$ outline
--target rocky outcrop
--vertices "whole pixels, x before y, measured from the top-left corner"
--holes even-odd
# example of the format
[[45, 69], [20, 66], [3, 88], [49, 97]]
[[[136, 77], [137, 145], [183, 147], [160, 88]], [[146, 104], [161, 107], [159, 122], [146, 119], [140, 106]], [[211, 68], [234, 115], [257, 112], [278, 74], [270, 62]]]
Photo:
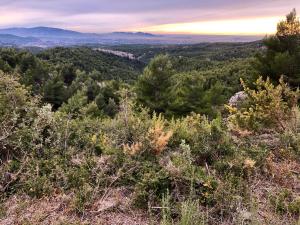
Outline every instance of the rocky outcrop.
[[230, 98], [229, 103], [230, 106], [235, 107], [239, 107], [246, 101], [248, 97], [246, 93], [243, 91], [239, 91], [241, 92], [238, 92]]

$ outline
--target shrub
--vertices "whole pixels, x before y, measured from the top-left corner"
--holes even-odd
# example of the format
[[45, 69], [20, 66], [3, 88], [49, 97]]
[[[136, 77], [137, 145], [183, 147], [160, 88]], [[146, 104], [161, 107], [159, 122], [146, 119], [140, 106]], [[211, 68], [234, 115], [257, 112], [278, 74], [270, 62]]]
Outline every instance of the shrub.
[[[207, 224], [206, 217], [202, 211], [200, 210], [200, 206], [199, 201], [195, 200], [189, 199], [180, 203], [177, 208], [173, 206], [171, 202], [171, 198], [169, 194], [167, 194], [163, 196], [162, 201], [162, 220], [160, 221], [160, 225], [203, 225]], [[176, 210], [177, 214], [175, 218], [172, 217], [174, 217], [174, 213]]]
[[218, 183], [213, 177], [209, 175], [204, 167], [197, 166], [194, 159], [193, 155], [191, 153], [190, 146], [185, 143], [183, 140], [178, 149], [169, 153], [160, 160], [160, 164], [169, 175], [169, 179], [172, 184], [172, 190], [171, 194], [182, 200], [186, 199], [186, 195], [187, 196], [191, 195], [191, 190], [193, 190], [192, 194], [196, 195], [200, 203], [207, 204], [211, 204], [212, 197]]
[[287, 123], [293, 116], [293, 109], [297, 104], [299, 93], [298, 91], [293, 91], [283, 82], [283, 78], [281, 78], [277, 86], [273, 85], [269, 79], [265, 81], [260, 77], [255, 83], [255, 90], [251, 89], [246, 86], [241, 80], [244, 90], [248, 96], [248, 105], [238, 109], [234, 107], [226, 106], [230, 113], [229, 120], [233, 129], [251, 130], [256, 131], [261, 131], [267, 129], [274, 129], [280, 131], [286, 130]]
[[299, 156], [300, 152], [300, 111], [299, 107], [295, 107], [293, 110], [293, 117], [287, 124], [286, 129], [282, 135], [281, 134], [281, 138], [282, 142], [286, 149], [290, 149], [291, 147]]
[[196, 164], [200, 165], [204, 165], [206, 163], [211, 163], [224, 155], [231, 154], [232, 150], [232, 145], [230, 137], [223, 122], [220, 117], [210, 121], [204, 116], [201, 116], [197, 114], [192, 114], [182, 119], [172, 120], [170, 124], [170, 128], [173, 132], [173, 135], [170, 141], [170, 146], [174, 147], [178, 146], [183, 139], [190, 146], [192, 154]]
[[139, 169], [140, 172], [136, 171], [138, 174], [135, 186], [134, 195], [134, 202], [136, 206], [141, 207], [146, 207], [148, 204], [148, 202], [154, 203], [158, 201], [158, 200], [162, 198], [163, 194], [167, 193], [171, 186], [170, 180], [167, 172], [161, 168], [159, 166], [149, 162], [144, 162]]
[[299, 215], [300, 213], [300, 201], [298, 197], [295, 198], [290, 190], [284, 189], [279, 192], [275, 194], [271, 194], [269, 197], [269, 200], [271, 205], [276, 213], [282, 214], [286, 213], [290, 213], [295, 215]]
[[135, 109], [135, 105], [128, 97], [126, 92], [121, 101], [120, 110], [116, 117], [112, 119], [110, 118], [103, 120], [101, 128], [102, 132], [101, 137], [102, 135], [103, 148], [107, 151], [114, 149], [119, 153], [125, 151], [138, 143], [144, 147], [144, 143], [146, 142], [146, 134], [149, 128], [151, 122], [150, 117], [147, 110], [143, 109], [139, 110]]
[[199, 206], [199, 202], [197, 201], [187, 200], [189, 201], [184, 202], [181, 204], [180, 219], [178, 223], [178, 225], [203, 225], [207, 224], [203, 214], [200, 209]]
[[39, 198], [45, 195], [49, 195], [53, 190], [53, 188], [47, 176], [45, 175], [43, 176], [34, 176], [29, 178], [25, 183], [25, 190], [30, 196]]
[[229, 174], [230, 175], [225, 175], [214, 193], [213, 198], [213, 202], [214, 202], [213, 206], [214, 214], [218, 217], [227, 218], [235, 214], [240, 209], [244, 208], [248, 209], [250, 202], [250, 194], [248, 184], [242, 177], [236, 176]]
[[58, 109], [62, 112], [67, 113], [65, 114], [70, 114], [74, 117], [78, 116], [78, 113], [79, 115], [81, 109], [85, 107], [88, 103], [88, 99], [86, 95], [87, 90], [85, 89], [87, 88], [83, 88], [83, 90], [80, 90], [75, 93], [71, 98], [69, 98], [67, 103], [63, 103], [61, 107]]
[[170, 131], [165, 131], [165, 124], [166, 122], [162, 116], [160, 114], [157, 118], [155, 114], [154, 115], [152, 119], [152, 125], [149, 129], [148, 134], [147, 136], [150, 143], [150, 147], [153, 149], [154, 153], [154, 154], [158, 155], [162, 153], [162, 151], [166, 149], [168, 143], [173, 134], [173, 131], [169, 130]]
[[115, 149], [118, 153], [122, 152], [128, 155], [135, 156], [141, 156], [145, 158], [152, 158], [161, 153], [166, 149], [172, 135], [172, 130], [168, 126], [167, 120], [161, 115], [156, 115], [150, 116], [148, 111], [146, 109], [142, 108], [135, 110], [136, 105], [125, 97], [121, 102], [121, 109], [114, 119], [107, 119], [102, 122], [102, 131], [105, 135], [106, 145], [103, 149]]
[[90, 202], [92, 199], [92, 189], [89, 185], [85, 185], [85, 186], [79, 188], [75, 193], [75, 195], [72, 202], [71, 201], [71, 206], [75, 212], [79, 214], [83, 214], [90, 203]]
[[17, 75], [11, 75], [5, 74], [0, 71], [0, 150], [0, 159], [7, 159], [12, 158], [16, 156], [22, 156], [27, 150], [26, 145], [30, 143], [30, 126], [34, 117], [37, 103], [38, 102], [37, 98], [32, 98], [28, 90], [18, 82]]

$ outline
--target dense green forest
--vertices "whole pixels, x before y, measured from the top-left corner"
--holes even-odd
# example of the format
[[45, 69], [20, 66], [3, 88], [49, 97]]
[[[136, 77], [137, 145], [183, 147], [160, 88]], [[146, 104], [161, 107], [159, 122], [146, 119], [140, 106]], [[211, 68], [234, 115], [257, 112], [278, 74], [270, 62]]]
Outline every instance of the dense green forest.
[[136, 60], [97, 51], [92, 47], [53, 48], [40, 51], [4, 48], [0, 52], [0, 224], [159, 224], [163, 225], [250, 224], [299, 224], [300, 206], [300, 122], [299, 99], [300, 71], [300, 23], [296, 15], [296, 11], [292, 11], [278, 26], [278, 33], [259, 42], [247, 43], [206, 43], [194, 45], [162, 46], [132, 45], [110, 47], [114, 50], [129, 52], [135, 55]]
[[109, 46], [110, 49], [133, 53], [135, 57], [144, 62], [147, 63], [155, 56], [159, 54], [168, 54], [174, 56], [182, 57], [191, 58], [195, 59], [195, 63], [202, 60], [209, 61], [228, 61], [229, 59], [240, 58], [248, 58], [252, 55], [260, 51], [263, 46], [261, 41], [245, 43], [204, 43], [189, 45], [131, 45]]
[[[27, 51], [8, 49], [1, 49], [0, 60], [0, 69], [7, 73], [16, 73], [21, 75], [20, 82], [25, 85], [31, 87], [33, 93], [38, 94], [43, 98], [43, 102], [52, 104], [56, 110], [77, 92], [79, 88], [83, 89], [82, 85], [86, 86], [84, 93], [88, 98], [88, 102], [96, 101], [99, 111], [110, 102], [114, 108], [117, 101], [117, 93], [121, 88], [126, 86], [130, 89], [138, 89], [133, 84], [141, 73], [146, 64], [143, 62], [96, 51], [91, 48], [80, 47], [72, 48], [54, 48], [34, 54]], [[252, 67], [254, 53], [259, 52], [260, 48], [256, 43], [246, 44], [240, 44], [222, 44], [220, 52], [215, 50], [219, 44], [215, 44], [211, 49], [205, 51], [205, 55], [211, 55], [213, 60], [203, 57], [203, 49], [186, 46], [185, 55], [181, 57], [178, 53], [183, 51], [181, 46], [175, 48], [166, 55], [163, 47], [157, 47], [156, 52], [159, 56], [152, 61], [147, 68], [156, 63], [170, 63], [170, 69], [166, 75], [171, 82], [164, 92], [174, 92], [173, 99], [168, 100], [170, 105], [165, 107], [163, 111], [171, 111], [169, 116], [186, 115], [193, 111], [197, 113], [205, 113], [209, 115], [215, 115], [229, 98], [240, 89], [239, 77], [252, 82], [256, 72]], [[248, 59], [242, 54], [239, 59], [235, 49], [240, 49], [242, 46], [244, 52], [248, 52]], [[214, 60], [224, 57], [225, 49], [229, 49], [227, 60]], [[178, 92], [182, 92], [182, 103], [176, 102]], [[191, 89], [190, 82], [196, 82], [196, 91]], [[162, 85], [167, 85], [168, 82], [161, 82], [157, 79], [158, 85], [155, 89]], [[158, 79], [164, 79], [157, 72]], [[197, 101], [190, 104], [189, 101]], [[144, 106], [151, 107], [149, 104]]]

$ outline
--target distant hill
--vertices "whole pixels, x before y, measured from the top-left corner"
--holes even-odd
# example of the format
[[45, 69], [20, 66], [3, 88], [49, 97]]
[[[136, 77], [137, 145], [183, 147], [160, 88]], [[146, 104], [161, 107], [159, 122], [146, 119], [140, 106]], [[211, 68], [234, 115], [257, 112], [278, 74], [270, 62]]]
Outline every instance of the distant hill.
[[47, 27], [40, 27], [26, 28], [20, 27], [18, 28], [14, 28], [0, 29], [0, 34], [8, 34], [23, 37], [32, 37], [43, 38], [52, 37], [63, 38], [61, 37], [70, 38], [102, 38], [108, 36], [108, 37], [112, 37], [113, 36], [118, 38], [131, 37], [153, 37], [157, 36], [149, 33], [139, 32], [121, 32], [105, 33], [101, 34], [91, 33], [83, 33], [75, 31], [57, 28]]
[[[94, 33], [83, 33], [64, 29], [48, 27], [36, 27], [30, 28], [18, 27], [12, 28], [0, 29], [0, 35], [14, 35], [11, 40], [6, 39], [4, 43], [13, 45], [14, 44], [21, 46], [28, 46], [28, 40], [21, 38], [31, 38], [31, 41], [32, 46], [50, 47], [57, 46], [79, 45], [90, 44], [125, 44], [129, 43], [134, 44], [141, 44], [149, 42], [154, 43], [158, 41], [154, 40], [152, 41], [148, 39], [155, 39], [156, 35], [148, 33], [138, 32], [118, 32], [98, 34]], [[18, 42], [14, 41], [19, 37]], [[37, 38], [34, 41], [33, 38]], [[2, 44], [4, 42], [0, 42]]]
[[234, 59], [241, 58], [247, 58], [254, 55], [258, 52], [262, 51], [262, 47], [263, 45], [262, 41], [255, 41], [253, 42], [246, 42], [218, 43], [203, 43], [195, 44], [173, 45], [128, 45], [110, 46], [104, 47], [107, 52], [118, 52], [130, 54], [136, 59], [148, 64], [153, 57], [160, 54], [168, 54], [168, 55], [191, 60], [192, 59], [200, 61], [221, 61]]
[[16, 28], [0, 29], [0, 34], [9, 34], [18, 36], [23, 37], [38, 37], [36, 38], [43, 37], [81, 37], [85, 34], [83, 34], [79, 32], [61, 29], [57, 28], [45, 27], [35, 27], [33, 28]]
[[49, 64], [56, 65], [60, 64], [73, 65], [74, 68], [83, 71], [89, 72], [98, 71], [102, 73], [103, 79], [110, 79], [131, 80], [135, 80], [142, 71], [145, 66], [145, 64], [137, 60], [126, 57], [122, 57], [112, 54], [94, 50], [90, 48], [82, 47], [67, 48], [61, 47], [54, 48], [48, 49], [37, 54], [37, 57], [44, 61], [47, 61]]
[[[83, 33], [75, 31], [57, 28], [47, 27], [35, 27], [31, 28], [18, 27], [12, 28], [0, 29], [0, 45], [16, 45], [19, 47], [35, 46], [40, 47], [47, 47], [64, 46], [93, 44], [106, 45], [135, 44], [193, 44], [203, 42], [245, 42], [258, 40], [262, 37], [252, 36], [230, 36], [208, 35], [157, 35], [149, 33], [139, 32], [117, 32], [97, 34], [95, 33]], [[6, 35], [14, 35], [10, 37]]]
[[0, 34], [0, 44], [3, 45], [14, 45], [18, 46], [19, 45], [27, 45], [36, 44], [40, 42], [41, 42], [41, 40], [37, 38], [31, 37], [22, 37], [10, 34]]
[[158, 35], [150, 34], [152, 33], [136, 32], [113, 32], [112, 35], [126, 36], [137, 37], [155, 37]]

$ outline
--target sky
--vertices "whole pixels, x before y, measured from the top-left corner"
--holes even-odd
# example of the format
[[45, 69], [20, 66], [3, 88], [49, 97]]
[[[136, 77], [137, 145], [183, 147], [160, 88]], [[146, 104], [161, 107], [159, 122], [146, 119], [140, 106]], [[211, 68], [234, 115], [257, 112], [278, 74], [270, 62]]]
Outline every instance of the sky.
[[102, 33], [116, 31], [139, 31], [156, 33], [193, 34], [236, 34], [240, 35], [263, 34], [270, 34], [275, 32], [277, 22], [283, 19], [286, 14], [295, 8], [300, 10], [300, 0], [0, 0], [0, 28], [15, 27], [24, 27], [47, 26], [74, 30], [82, 32], [87, 32]]

